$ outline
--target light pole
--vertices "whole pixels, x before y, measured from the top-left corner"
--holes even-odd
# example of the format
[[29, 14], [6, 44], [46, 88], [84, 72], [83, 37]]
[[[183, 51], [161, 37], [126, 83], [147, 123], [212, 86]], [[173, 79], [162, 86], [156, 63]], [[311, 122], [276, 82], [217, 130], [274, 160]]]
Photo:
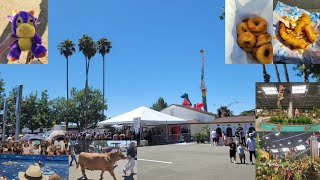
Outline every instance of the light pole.
[[20, 123], [21, 109], [22, 93], [22, 91], [23, 85], [19, 85], [18, 89], [17, 90], [16, 106], [16, 123], [15, 136], [15, 140], [18, 140], [18, 136], [20, 132]]
[[2, 136], [2, 141], [5, 141], [6, 127], [7, 115], [8, 103], [6, 99], [4, 101], [3, 119], [3, 123]]

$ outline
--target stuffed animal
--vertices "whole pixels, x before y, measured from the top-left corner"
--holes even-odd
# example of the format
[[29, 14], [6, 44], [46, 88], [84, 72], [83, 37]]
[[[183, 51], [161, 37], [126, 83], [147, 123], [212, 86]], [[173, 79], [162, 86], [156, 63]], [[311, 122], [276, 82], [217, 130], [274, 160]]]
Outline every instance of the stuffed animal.
[[36, 26], [37, 18], [34, 17], [34, 11], [28, 11], [30, 12], [22, 11], [21, 11], [17, 13], [14, 11], [12, 16], [7, 16], [7, 18], [11, 23], [12, 21], [12, 32], [14, 37], [18, 38], [19, 39], [10, 46], [11, 50], [7, 56], [8, 60], [10, 61], [14, 61], [19, 59], [20, 57], [21, 51], [27, 51], [31, 50], [32, 55], [37, 58], [41, 58], [45, 56], [47, 51], [45, 47], [41, 45], [42, 41], [40, 35], [36, 33]]

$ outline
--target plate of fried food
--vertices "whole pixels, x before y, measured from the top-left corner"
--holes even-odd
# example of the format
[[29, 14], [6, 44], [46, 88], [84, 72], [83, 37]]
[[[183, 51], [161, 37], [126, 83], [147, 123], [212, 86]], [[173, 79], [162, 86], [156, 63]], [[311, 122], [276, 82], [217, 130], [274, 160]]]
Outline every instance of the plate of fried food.
[[[273, 38], [274, 52], [274, 63], [297, 64], [320, 64], [320, 13], [310, 12], [300, 8], [287, 5], [279, 1], [274, 11], [274, 34]], [[278, 20], [282, 18], [282, 21]]]
[[273, 7], [272, 1], [250, 0], [226, 0], [226, 5], [225, 10], [229, 13], [226, 13], [225, 46], [225, 64], [269, 64], [273, 62], [273, 48], [272, 44], [273, 19], [272, 15]]

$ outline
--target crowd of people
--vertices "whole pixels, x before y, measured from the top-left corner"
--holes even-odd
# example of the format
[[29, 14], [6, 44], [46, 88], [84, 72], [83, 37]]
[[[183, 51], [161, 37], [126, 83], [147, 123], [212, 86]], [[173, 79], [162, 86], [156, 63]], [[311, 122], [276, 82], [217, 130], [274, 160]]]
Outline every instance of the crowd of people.
[[0, 141], [0, 154], [9, 154], [22, 155], [20, 154], [27, 155], [51, 155], [49, 156], [56, 155], [67, 155], [69, 154], [68, 149], [68, 142], [65, 140], [57, 141], [59, 140], [52, 141], [51, 139], [43, 140], [35, 140], [15, 141], [13, 137], [8, 137], [8, 138], [5, 142]]
[[[247, 139], [245, 145], [242, 141], [238, 141], [238, 143], [233, 142], [233, 138], [230, 138], [230, 144], [229, 142], [230, 151], [229, 149], [230, 159], [231, 163], [235, 163], [236, 165], [236, 153], [238, 152], [239, 157], [241, 165], [242, 164], [246, 164], [246, 158], [245, 151], [248, 151], [250, 155], [249, 159], [251, 164], [255, 164], [253, 162], [253, 155], [255, 159], [256, 157], [256, 148], [254, 135], [253, 133], [249, 133], [249, 138]], [[233, 158], [234, 160], [234, 161], [232, 160]]]
[[81, 133], [75, 132], [71, 132], [66, 134], [66, 137], [71, 140], [94, 140], [92, 141], [99, 140], [131, 140], [135, 139], [135, 133], [131, 131], [130, 131], [126, 133], [122, 131], [116, 133], [109, 131], [104, 130], [103, 132], [90, 131], [84, 132], [79, 132]]

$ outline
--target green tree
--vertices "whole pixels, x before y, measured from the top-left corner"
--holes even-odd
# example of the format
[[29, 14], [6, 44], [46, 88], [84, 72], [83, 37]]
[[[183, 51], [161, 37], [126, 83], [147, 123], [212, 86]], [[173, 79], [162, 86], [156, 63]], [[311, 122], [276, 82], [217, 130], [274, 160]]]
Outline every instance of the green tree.
[[297, 65], [294, 67], [293, 68], [294, 71], [298, 71], [297, 72], [296, 76], [302, 77], [303, 75], [305, 83], [306, 82], [309, 82], [309, 78], [315, 79], [318, 82], [320, 82], [320, 65], [313, 65], [307, 64], [303, 64], [301, 65]]
[[[50, 105], [51, 109], [50, 113], [51, 115], [51, 119], [55, 124], [59, 124], [65, 120], [65, 116], [67, 115], [67, 102], [66, 98], [62, 97], [58, 97], [50, 101]], [[72, 103], [70, 101], [69, 103], [69, 116], [72, 114], [70, 109], [72, 109], [70, 104]], [[73, 118], [69, 117], [69, 119], [71, 119]]]
[[[101, 101], [102, 97], [102, 93], [100, 90], [96, 89], [89, 88], [88, 103], [88, 110], [87, 114], [89, 118], [85, 121], [83, 112], [84, 104], [83, 105], [85, 89], [77, 90], [76, 88], [72, 88], [70, 92], [69, 108], [70, 122], [77, 124], [79, 130], [83, 130], [86, 126], [91, 127], [96, 125], [101, 119], [105, 119], [105, 116], [100, 113], [102, 110], [106, 110], [107, 108], [106, 102]], [[66, 98], [59, 97], [50, 101], [52, 108], [52, 113], [54, 116], [52, 119], [58, 123], [63, 121], [63, 117], [66, 112], [65, 103], [66, 105]]]
[[4, 100], [6, 95], [5, 94], [5, 83], [3, 79], [1, 77], [0, 80], [0, 109], [3, 110]]
[[43, 90], [41, 94], [41, 98], [38, 100], [37, 101], [37, 115], [40, 122], [42, 128], [51, 128], [53, 125], [53, 121], [50, 119], [52, 118], [51, 109], [49, 105], [49, 96], [47, 90]]
[[[61, 55], [65, 55], [64, 56], [66, 59], [66, 80], [67, 90], [66, 88], [67, 96], [67, 103], [66, 105], [68, 109], [69, 93], [69, 87], [68, 74], [69, 70], [68, 66], [69, 58], [75, 51], [75, 45], [71, 40], [67, 39], [63, 41], [58, 45], [58, 49]], [[68, 129], [68, 121], [69, 117], [67, 114], [66, 119], [66, 129]]]
[[15, 111], [16, 103], [17, 91], [17, 87], [13, 87], [10, 91], [8, 96], [7, 99], [8, 103], [7, 120], [7, 128], [8, 132], [12, 132], [13, 133], [15, 128], [16, 120]]
[[217, 113], [219, 117], [226, 117], [233, 116], [233, 112], [226, 106], [221, 106], [221, 107], [217, 109]]
[[[112, 48], [111, 43], [107, 38], [102, 38], [97, 41], [97, 51], [101, 54], [103, 63], [103, 97], [102, 102], [106, 101], [105, 100], [105, 55], [109, 53], [111, 48]], [[104, 111], [102, 113], [104, 116]]]
[[162, 97], [159, 97], [159, 98], [156, 103], [153, 104], [151, 108], [152, 109], [158, 111], [160, 111], [169, 106], [167, 104]]
[[83, 35], [83, 37], [78, 40], [78, 43], [79, 51], [82, 52], [85, 57], [86, 73], [85, 91], [84, 96], [83, 103], [84, 101], [84, 107], [83, 111], [84, 117], [84, 127], [86, 127], [88, 118], [88, 101], [89, 95], [88, 78], [90, 65], [90, 61], [92, 57], [96, 54], [96, 47], [95, 43], [92, 38], [87, 35]]
[[30, 129], [31, 131], [32, 132], [37, 129], [41, 127], [41, 122], [38, 114], [38, 110], [37, 96], [38, 96], [37, 92], [35, 93], [31, 92], [29, 95], [24, 98], [23, 99], [21, 107], [21, 127], [25, 127]]

